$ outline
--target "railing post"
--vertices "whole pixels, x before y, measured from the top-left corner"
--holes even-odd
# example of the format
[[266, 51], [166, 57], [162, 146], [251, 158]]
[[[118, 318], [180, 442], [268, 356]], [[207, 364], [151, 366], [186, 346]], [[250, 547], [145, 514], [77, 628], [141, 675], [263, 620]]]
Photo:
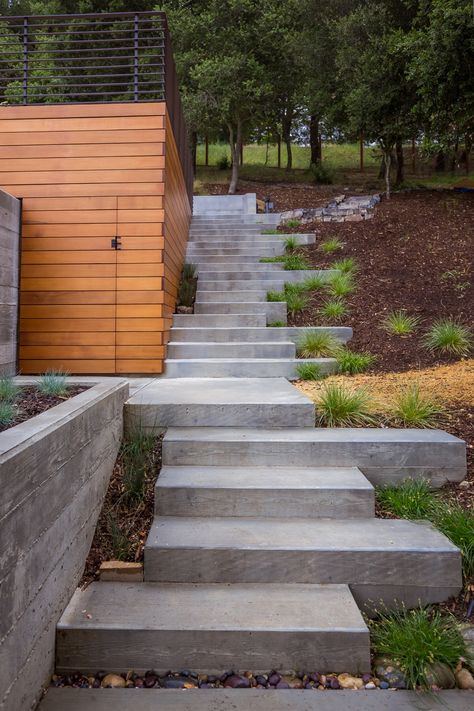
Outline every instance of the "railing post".
[[139, 66], [139, 43], [138, 45], [139, 33], [138, 16], [139, 15], [135, 14], [134, 19], [134, 101], [137, 102], [139, 101], [139, 72], [138, 74]]
[[23, 103], [26, 104], [28, 103], [28, 17], [24, 17], [23, 24]]

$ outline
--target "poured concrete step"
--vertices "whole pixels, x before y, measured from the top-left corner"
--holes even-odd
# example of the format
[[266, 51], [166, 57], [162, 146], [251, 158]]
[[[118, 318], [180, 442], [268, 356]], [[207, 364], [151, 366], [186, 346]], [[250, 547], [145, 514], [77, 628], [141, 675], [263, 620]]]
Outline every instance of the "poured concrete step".
[[228, 265], [233, 267], [236, 264], [252, 265], [257, 264], [272, 264], [267, 262], [260, 262], [261, 256], [256, 254], [246, 253], [242, 253], [244, 254], [224, 255], [210, 254], [204, 257], [197, 257], [194, 262], [199, 266], [201, 264], [218, 265]]
[[312, 426], [314, 419], [314, 403], [298, 391], [283, 378], [275, 378], [263, 382], [259, 379], [248, 378], [224, 379], [158, 379], [142, 389], [125, 403], [124, 414], [125, 428], [130, 431], [137, 427], [150, 431], [170, 426], [200, 427], [205, 425], [226, 427], [247, 425], [257, 427], [283, 427], [290, 421], [298, 427]]
[[307, 359], [285, 358], [257, 358], [253, 359], [247, 358], [202, 358], [198, 359], [166, 359], [163, 377], [168, 378], [251, 378], [285, 378], [289, 380], [299, 380], [298, 366], [304, 363], [317, 364], [323, 374], [330, 374], [337, 371], [337, 361], [331, 358]]
[[231, 297], [235, 294], [241, 295], [245, 293], [246, 287], [249, 291], [248, 293], [262, 291], [266, 297], [267, 292], [271, 290], [278, 291], [282, 291], [284, 286], [285, 280], [284, 276], [274, 274], [274, 279], [268, 280], [259, 279], [257, 275], [252, 279], [245, 279], [241, 280], [237, 279], [219, 280], [203, 280], [198, 283], [198, 289], [197, 293], [199, 297], [209, 292], [222, 293], [227, 292]]
[[210, 259], [206, 259], [203, 261], [196, 261], [194, 262], [201, 279], [213, 279], [215, 274], [242, 274], [242, 278], [249, 278], [249, 275], [256, 273], [260, 274], [280, 272], [284, 271], [282, 263], [262, 263], [257, 259], [254, 258], [254, 263], [244, 262], [228, 263], [227, 261], [223, 263], [212, 263]]
[[294, 282], [299, 283], [304, 281], [309, 278], [319, 278], [326, 282], [339, 272], [336, 270], [285, 270], [281, 264], [260, 264], [259, 266], [236, 269], [232, 265], [225, 270], [210, 271], [214, 268], [208, 265], [206, 269], [200, 271], [199, 278], [205, 282], [223, 281], [231, 283], [238, 281], [246, 280], [250, 281], [255, 280], [278, 280], [281, 278], [288, 282]]
[[266, 327], [266, 315], [250, 314], [221, 315], [217, 314], [175, 314], [173, 318], [173, 327], [178, 329], [185, 328], [197, 329], [198, 328], [217, 328]]
[[241, 342], [225, 343], [215, 342], [188, 342], [184, 343], [176, 342], [169, 342], [167, 349], [167, 360], [193, 358], [201, 359], [212, 358], [295, 358], [296, 347], [294, 343], [289, 341], [275, 342], [264, 342], [253, 343]]
[[177, 327], [173, 326], [171, 330], [171, 337], [174, 342], [185, 342], [189, 341], [200, 342], [229, 342], [291, 341], [297, 344], [307, 332], [322, 332], [329, 333], [337, 339], [344, 343], [352, 338], [352, 329], [347, 327], [243, 327], [221, 327], [211, 328]]
[[459, 550], [437, 530], [428, 524], [403, 520], [363, 519], [308, 519], [228, 517], [219, 518], [179, 517], [155, 517], [145, 548], [145, 580], [158, 582], [209, 583], [287, 583], [348, 584], [359, 605], [381, 600], [388, 606], [393, 605], [394, 599], [405, 602], [408, 606], [438, 602], [458, 594], [462, 585]]
[[[271, 668], [287, 671], [311, 667], [323, 672], [364, 672], [370, 669], [369, 636], [367, 628], [347, 586], [343, 585], [171, 585], [112, 583], [90, 584], [85, 590], [77, 590], [58, 623], [56, 653], [57, 673], [77, 672], [92, 673], [102, 669], [126, 672], [131, 669], [140, 674], [151, 668], [161, 675], [171, 670], [189, 669], [201, 673], [221, 674], [227, 670], [264, 672]], [[147, 694], [147, 690], [129, 693], [134, 697]]]
[[[199, 287], [196, 295], [196, 304], [202, 302], [215, 302], [219, 303], [224, 302], [258, 302], [256, 301], [266, 302], [267, 294], [265, 289], [261, 288], [259, 283], [260, 288], [256, 290], [221, 290], [213, 291], [201, 290]], [[222, 289], [222, 284], [220, 288]]]
[[226, 315], [233, 314], [244, 314], [248, 313], [261, 314], [266, 314], [267, 323], [270, 324], [277, 321], [287, 323], [287, 306], [286, 302], [268, 302], [264, 301], [246, 302], [231, 302], [224, 300], [221, 302], [213, 301], [197, 301], [194, 308], [196, 314], [222, 314]]
[[164, 466], [161, 471], [155, 487], [155, 513], [159, 516], [209, 517], [213, 516], [309, 518], [369, 518], [374, 516], [374, 488], [356, 467], [349, 468], [243, 467], [206, 467], [194, 466], [182, 467]]
[[203, 248], [196, 248], [188, 245], [186, 256], [187, 261], [198, 261], [204, 259], [208, 256], [218, 257], [219, 256], [239, 256], [244, 255], [249, 256], [253, 256], [259, 259], [266, 256], [282, 256], [285, 252], [284, 244], [268, 247], [257, 246], [256, 248], [252, 247], [241, 246], [223, 247], [219, 245]]
[[444, 431], [425, 429], [358, 428], [322, 428], [267, 430], [220, 428], [198, 428], [191, 430], [184, 428], [167, 430], [163, 447], [163, 464], [182, 465], [268, 466], [358, 466], [373, 485], [397, 483], [408, 477], [429, 479], [433, 486], [441, 486], [447, 481], [461, 481], [466, 475], [466, 443]]

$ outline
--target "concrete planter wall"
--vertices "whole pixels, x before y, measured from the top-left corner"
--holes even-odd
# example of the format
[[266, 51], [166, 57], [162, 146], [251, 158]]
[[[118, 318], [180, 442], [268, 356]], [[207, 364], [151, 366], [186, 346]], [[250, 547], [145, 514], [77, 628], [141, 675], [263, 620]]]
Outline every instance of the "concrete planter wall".
[[16, 370], [17, 348], [17, 323], [19, 279], [19, 243], [21, 212], [21, 202], [12, 196], [0, 190], [0, 374], [14, 374]]
[[5, 711], [26, 711], [34, 706], [49, 675], [53, 671], [56, 624], [80, 579], [120, 444], [123, 422], [123, 405], [128, 396], [128, 384], [122, 379], [110, 379], [32, 419], [0, 434], [0, 659], [0, 710]]

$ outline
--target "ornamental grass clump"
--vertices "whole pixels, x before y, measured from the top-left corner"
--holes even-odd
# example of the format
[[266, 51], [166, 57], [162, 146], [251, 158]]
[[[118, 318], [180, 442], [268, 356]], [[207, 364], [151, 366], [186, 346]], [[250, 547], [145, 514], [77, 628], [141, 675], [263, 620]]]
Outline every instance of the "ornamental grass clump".
[[353, 292], [355, 288], [355, 286], [352, 274], [348, 273], [338, 273], [330, 278], [327, 283], [327, 288], [330, 294], [335, 297], [343, 297], [347, 296]]
[[331, 254], [339, 250], [343, 249], [345, 243], [337, 238], [331, 238], [325, 240], [319, 244], [318, 249], [325, 254]]
[[339, 341], [329, 331], [321, 330], [309, 330], [304, 333], [297, 345], [297, 352], [299, 357], [306, 358], [333, 357], [339, 352], [341, 345]]
[[348, 314], [348, 309], [346, 304], [344, 300], [340, 298], [329, 299], [323, 303], [319, 310], [319, 315], [323, 318], [333, 321], [338, 321], [342, 318]]
[[325, 377], [323, 373], [319, 364], [315, 363], [302, 363], [297, 366], [296, 371], [299, 379], [306, 381], [315, 381], [323, 379]]
[[389, 417], [389, 420], [399, 426], [419, 428], [434, 428], [439, 425], [445, 413], [445, 409], [432, 398], [421, 393], [418, 384], [412, 384], [403, 389], [394, 400]]
[[376, 654], [389, 657], [402, 671], [405, 676], [408, 688], [414, 689], [418, 687], [426, 689], [431, 688], [428, 675], [433, 664], [445, 664], [454, 671], [461, 656], [469, 660], [469, 654], [455, 618], [451, 615], [427, 608], [420, 607], [410, 610], [403, 607], [395, 611], [377, 610], [377, 618], [368, 622], [371, 640]]
[[296, 237], [290, 236], [285, 238], [284, 243], [285, 251], [290, 253], [296, 250], [298, 246], [298, 241]]
[[337, 270], [344, 274], [355, 274], [358, 270], [358, 266], [355, 259], [351, 257], [349, 257], [338, 260], [331, 264], [331, 269]]
[[310, 268], [310, 265], [307, 260], [303, 255], [297, 254], [287, 254], [284, 263], [284, 269], [289, 271], [296, 270], [305, 270]]
[[280, 302], [285, 301], [285, 295], [283, 292], [279, 292], [275, 290], [271, 290], [267, 292], [267, 302]]
[[401, 309], [389, 313], [382, 322], [382, 325], [385, 331], [390, 334], [403, 336], [411, 334], [416, 328], [420, 320], [418, 316], [409, 315], [405, 310]]
[[413, 479], [409, 478], [397, 485], [390, 485], [378, 487], [376, 490], [377, 501], [380, 507], [386, 512], [398, 518], [413, 520], [429, 519], [433, 517], [434, 512], [438, 497], [431, 489], [428, 481], [424, 479]]
[[12, 402], [4, 401], [0, 401], [0, 426], [2, 427], [9, 426], [13, 422], [15, 415], [15, 410], [14, 406]]
[[436, 527], [456, 546], [461, 550], [463, 573], [466, 585], [474, 583], [474, 512], [464, 508], [453, 502], [450, 502], [437, 505], [432, 520]]
[[47, 396], [66, 397], [70, 387], [67, 382], [67, 374], [58, 370], [48, 370], [45, 374], [41, 376], [38, 382], [38, 389], [42, 394]]
[[287, 309], [289, 314], [293, 315], [302, 311], [307, 307], [308, 303], [308, 297], [303, 293], [290, 293], [285, 293], [285, 298], [287, 305]]
[[316, 402], [317, 425], [331, 427], [360, 427], [372, 425], [375, 421], [370, 393], [365, 388], [349, 389], [342, 385], [335, 383], [327, 383], [323, 388]]
[[345, 374], [353, 375], [367, 371], [376, 361], [376, 357], [368, 352], [357, 353], [343, 347], [336, 355], [339, 371]]
[[470, 329], [461, 323], [453, 319], [447, 318], [439, 320], [433, 324], [424, 337], [423, 342], [426, 348], [431, 351], [437, 351], [443, 354], [461, 356], [467, 356], [472, 348], [472, 337]]
[[303, 283], [303, 288], [307, 291], [317, 291], [324, 288], [326, 283], [323, 277], [319, 274], [315, 274], [306, 278]]
[[18, 396], [20, 391], [20, 387], [14, 380], [11, 376], [2, 376], [0, 379], [0, 402], [5, 403], [14, 403]]
[[153, 455], [155, 442], [156, 438], [151, 434], [140, 428], [138, 428], [129, 434], [123, 444], [121, 453], [123, 472], [123, 493], [124, 499], [128, 502], [139, 502], [143, 500], [145, 489], [146, 478], [153, 465]]

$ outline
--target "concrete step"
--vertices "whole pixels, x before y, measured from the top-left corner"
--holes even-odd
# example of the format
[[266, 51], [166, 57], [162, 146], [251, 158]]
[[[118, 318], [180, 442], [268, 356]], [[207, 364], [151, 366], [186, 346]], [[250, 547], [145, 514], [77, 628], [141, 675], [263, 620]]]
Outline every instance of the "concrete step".
[[429, 479], [434, 487], [442, 486], [446, 481], [461, 481], [466, 475], [466, 443], [444, 431], [427, 429], [366, 428], [323, 428], [263, 430], [220, 428], [169, 429], [163, 443], [163, 463], [175, 465], [273, 466], [358, 466], [373, 485], [397, 483], [408, 477]]
[[198, 377], [219, 378], [269, 378], [282, 377], [288, 380], [295, 380], [299, 378], [297, 367], [302, 363], [316, 363], [320, 368], [322, 373], [330, 374], [337, 371], [337, 363], [335, 359], [293, 359], [259, 358], [255, 359], [245, 358], [212, 358], [202, 359], [181, 359], [165, 360], [165, 371], [162, 377], [169, 378], [194, 378]]
[[267, 292], [263, 287], [255, 290], [233, 290], [222, 290], [222, 283], [220, 289], [212, 291], [206, 290], [202, 290], [198, 288], [198, 292], [196, 296], [196, 303], [205, 302], [215, 302], [219, 303], [226, 302], [258, 302], [256, 301], [266, 302]]
[[198, 291], [213, 290], [217, 290], [224, 285], [233, 289], [243, 289], [245, 284], [249, 284], [249, 289], [256, 289], [261, 288], [274, 289], [283, 288], [284, 283], [302, 283], [307, 279], [315, 277], [327, 282], [335, 275], [339, 273], [337, 270], [273, 270], [255, 272], [249, 271], [234, 272], [233, 270], [226, 272], [200, 272], [198, 286]]
[[262, 300], [253, 302], [229, 302], [225, 296], [222, 302], [214, 301], [200, 301], [195, 303], [195, 314], [221, 314], [225, 315], [234, 314], [245, 314], [249, 313], [260, 314], [266, 314], [267, 323], [282, 322], [286, 324], [287, 320], [287, 306], [286, 302], [267, 302]]
[[240, 279], [203, 280], [199, 280], [197, 293], [198, 297], [202, 294], [210, 291], [215, 292], [224, 292], [228, 290], [229, 294], [240, 293], [245, 293], [246, 288], [251, 292], [262, 291], [266, 294], [269, 290], [282, 291], [285, 283], [285, 276], [281, 276], [274, 275], [274, 279], [261, 279], [257, 278], [240, 280]]
[[343, 343], [351, 339], [352, 335], [352, 329], [348, 327], [236, 327], [218, 327], [214, 328], [188, 327], [183, 328], [173, 326], [170, 331], [173, 342], [185, 342], [189, 341], [198, 342], [232, 342], [291, 341], [297, 345], [306, 332], [328, 332]]
[[[287, 672], [295, 668], [317, 668], [320, 672], [339, 671], [365, 672], [370, 668], [369, 637], [367, 628], [347, 586], [343, 585], [171, 585], [111, 583], [101, 582], [76, 591], [58, 624], [56, 658], [58, 673], [80, 672], [92, 673], [102, 669], [126, 672], [131, 669], [140, 674], [151, 668], [161, 675], [171, 670], [191, 669], [195, 672], [221, 674], [230, 668], [242, 672], [250, 669], [262, 672], [275, 668]], [[146, 690], [128, 694], [135, 697], [148, 695]], [[90, 620], [83, 610], [91, 611]]]
[[[283, 245], [288, 236], [280, 234], [278, 235], [267, 235], [263, 234], [253, 235], [227, 235], [217, 234], [213, 236], [203, 235], [190, 241], [188, 244], [193, 247], [201, 247], [221, 245], [230, 247], [237, 243], [238, 245], [249, 246], [253, 244], [256, 246], [274, 246]], [[314, 243], [314, 235], [306, 234], [292, 235], [290, 236], [295, 239], [296, 244], [302, 246]]]
[[205, 259], [209, 256], [213, 257], [242, 256], [240, 255], [253, 256], [259, 259], [266, 256], [281, 256], [286, 252], [283, 244], [270, 247], [258, 246], [254, 248], [252, 247], [240, 246], [226, 247], [216, 246], [204, 248], [196, 248], [188, 245], [186, 256], [186, 260], [193, 262]]
[[182, 343], [169, 341], [167, 349], [167, 360], [193, 358], [203, 359], [210, 358], [295, 358], [296, 352], [295, 344], [289, 341], [275, 342], [271, 341], [254, 343], [240, 342], [227, 343], [223, 342], [190, 342]]
[[314, 404], [310, 399], [303, 395], [283, 378], [274, 378], [263, 382], [259, 378], [211, 379], [198, 378], [190, 379], [158, 379], [140, 390], [126, 402], [124, 410], [124, 423], [127, 431], [133, 431], [137, 426], [148, 431], [156, 431], [162, 428], [171, 426], [200, 427], [204, 426], [215, 427], [251, 426], [256, 427], [283, 427], [290, 421], [297, 427], [311, 426], [314, 422]]
[[194, 262], [201, 278], [212, 279], [214, 274], [243, 274], [242, 278], [252, 278], [249, 275], [264, 273], [284, 272], [283, 265], [279, 263], [261, 263], [255, 258], [253, 263], [246, 262], [240, 263], [232, 263], [224, 262], [212, 263], [208, 260]]
[[159, 516], [211, 517], [218, 516], [232, 517], [339, 518], [369, 518], [374, 516], [374, 488], [356, 467], [347, 468], [250, 467], [194, 466], [181, 467], [164, 466], [161, 471], [155, 487], [155, 513]]
[[145, 580], [156, 582], [207, 583], [267, 583], [348, 584], [360, 607], [372, 602], [393, 606], [395, 598], [410, 606], [439, 602], [459, 593], [462, 584], [460, 551], [430, 524], [403, 520], [377, 519], [240, 518], [236, 517], [208, 518], [163, 516], [154, 519], [145, 548]]
[[[204, 257], [198, 257], [193, 261], [198, 266], [204, 264], [208, 264], [213, 266], [222, 265], [224, 266], [238, 264], [245, 264], [247, 268], [252, 268], [248, 265], [266, 264], [260, 262], [261, 254], [242, 253], [244, 254], [216, 255], [209, 254]], [[267, 265], [272, 263], [266, 263]]]
[[316, 694], [313, 690], [234, 689], [202, 689], [195, 693], [183, 693], [179, 690], [159, 689], [148, 689], [145, 694], [131, 692], [127, 689], [100, 689], [50, 688], [38, 711], [158, 711], [221, 711], [231, 709], [235, 711], [326, 711], [419, 711], [437, 711], [441, 708], [451, 711], [472, 711], [472, 694], [459, 689], [431, 692], [422, 696], [417, 692], [399, 690], [395, 693], [380, 693], [362, 689], [356, 694], [350, 690], [339, 690], [335, 693]]
[[255, 314], [236, 314], [232, 315], [221, 314], [175, 314], [173, 318], [173, 323], [175, 328], [189, 328], [193, 329], [208, 328], [217, 328], [266, 327], [266, 316]]

